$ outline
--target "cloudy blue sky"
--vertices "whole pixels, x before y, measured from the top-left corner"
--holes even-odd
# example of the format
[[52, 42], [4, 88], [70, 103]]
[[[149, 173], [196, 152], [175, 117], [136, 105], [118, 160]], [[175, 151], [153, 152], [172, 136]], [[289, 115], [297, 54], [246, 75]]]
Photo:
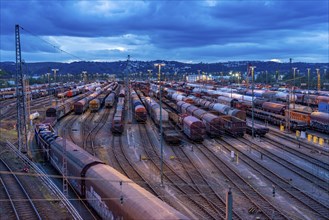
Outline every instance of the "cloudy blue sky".
[[[328, 15], [329, 11], [328, 0], [186, 0], [182, 1], [170, 0], [125, 0], [105, 1], [83, 0], [0, 0], [1, 27], [0, 40], [0, 61], [15, 61], [15, 53], [14, 28], [16, 23], [21, 26], [22, 57], [26, 62], [55, 61], [69, 62], [77, 60], [98, 61], [106, 61], [125, 60], [129, 54], [132, 60], [154, 60], [158, 59], [188, 62], [214, 62], [244, 60], [270, 60], [277, 59], [287, 63], [290, 57], [296, 62], [328, 62], [329, 56]], [[61, 51], [65, 51], [73, 55], [67, 54]]]

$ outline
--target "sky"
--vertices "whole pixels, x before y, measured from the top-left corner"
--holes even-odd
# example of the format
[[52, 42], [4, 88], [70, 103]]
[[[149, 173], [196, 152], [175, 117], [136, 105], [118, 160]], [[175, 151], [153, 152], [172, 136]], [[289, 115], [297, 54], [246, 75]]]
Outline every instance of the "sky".
[[190, 63], [256, 60], [264, 61], [275, 60], [288, 63], [290, 57], [295, 62], [329, 62], [329, 16], [329, 0], [187, 0], [182, 1], [170, 0], [116, 0], [112, 1], [80, 0], [0, 0], [0, 61], [15, 61], [15, 23], [20, 25], [20, 33], [22, 53], [22, 58], [27, 62], [42, 62], [46, 61], [69, 62], [82, 60], [87, 61], [109, 61], [126, 60], [129, 54], [132, 60], [150, 61], [155, 60], [172, 60]]

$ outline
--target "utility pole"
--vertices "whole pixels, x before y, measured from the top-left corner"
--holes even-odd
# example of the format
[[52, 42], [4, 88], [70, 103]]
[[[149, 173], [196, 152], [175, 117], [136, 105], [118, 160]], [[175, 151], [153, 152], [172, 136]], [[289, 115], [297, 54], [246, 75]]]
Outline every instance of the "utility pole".
[[200, 83], [200, 74], [201, 70], [197, 70], [198, 72], [198, 80]]
[[54, 82], [56, 83], [57, 82], [56, 79], [56, 74], [58, 70], [59, 72], [59, 69], [52, 69], [52, 70], [54, 73]]
[[15, 31], [16, 65], [16, 92], [17, 100], [16, 104], [17, 108], [17, 126], [16, 126], [18, 138], [18, 150], [23, 153], [27, 153], [27, 131], [26, 124], [27, 118], [26, 120], [27, 115], [26, 108], [26, 96], [24, 82], [24, 77], [22, 67], [21, 49], [20, 38], [20, 28], [18, 24], [16, 24], [15, 27]]
[[162, 99], [161, 76], [161, 66], [165, 66], [165, 64], [163, 63], [156, 64], [158, 63], [154, 64], [155, 67], [158, 67], [158, 75], [159, 87], [159, 91], [160, 109], [160, 148], [161, 154], [160, 152], [161, 158], [160, 164], [161, 170], [161, 186], [163, 186], [163, 134], [162, 117]]

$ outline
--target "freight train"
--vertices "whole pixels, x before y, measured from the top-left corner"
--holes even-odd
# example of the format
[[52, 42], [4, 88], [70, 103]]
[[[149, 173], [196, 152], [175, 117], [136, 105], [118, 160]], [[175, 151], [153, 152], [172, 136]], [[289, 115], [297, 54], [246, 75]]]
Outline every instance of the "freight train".
[[146, 97], [139, 93], [139, 96], [147, 110], [150, 116], [158, 128], [159, 126], [160, 128], [160, 118], [162, 122], [162, 128], [164, 139], [167, 143], [176, 144], [180, 143], [181, 141], [181, 136], [170, 123], [169, 120], [169, 114], [167, 110], [163, 108], [162, 107], [161, 114], [160, 116], [160, 105], [155, 101], [149, 97]]
[[146, 122], [147, 118], [147, 112], [145, 107], [144, 107], [137, 94], [134, 90], [131, 94], [132, 109], [134, 117], [137, 122]]
[[[67, 178], [71, 186], [78, 192], [81, 197], [86, 199], [89, 204], [99, 215], [103, 219], [186, 219], [188, 218], [164, 202], [120, 173], [83, 149], [66, 139], [65, 144], [65, 156], [67, 160], [67, 175], [74, 178]], [[57, 136], [52, 130], [48, 124], [38, 124], [35, 129], [36, 139], [39, 146], [43, 148], [50, 163], [63, 175], [63, 142], [63, 138]]]
[[114, 115], [113, 116], [111, 130], [113, 134], [122, 134], [124, 130], [124, 124], [125, 106], [125, 97], [119, 97], [117, 103]]
[[87, 92], [87, 93], [77, 96], [65, 101], [64, 103], [61, 103], [55, 106], [56, 107], [51, 107], [46, 110], [46, 122], [52, 124], [52, 125], [62, 118], [63, 117], [70, 113], [70, 112], [74, 110], [74, 104], [80, 100], [91, 94], [91, 92]]
[[74, 103], [74, 110], [75, 114], [82, 114], [87, 110], [89, 106], [89, 102], [94, 99], [101, 94], [101, 89], [99, 89], [88, 96], [84, 98], [83, 99], [78, 101], [79, 102]]

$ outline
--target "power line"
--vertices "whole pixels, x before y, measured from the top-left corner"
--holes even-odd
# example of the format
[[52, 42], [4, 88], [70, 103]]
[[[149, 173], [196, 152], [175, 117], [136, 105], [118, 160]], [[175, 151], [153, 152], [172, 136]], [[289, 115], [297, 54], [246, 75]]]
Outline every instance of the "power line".
[[46, 40], [42, 38], [36, 34], [31, 31], [30, 31], [26, 29], [21, 26], [19, 26], [20, 28], [30, 34], [39, 39], [47, 44], [48, 44], [52, 47], [56, 49], [61, 52], [65, 53], [79, 60], [80, 61], [85, 61], [85, 60], [73, 54], [62, 49]]

